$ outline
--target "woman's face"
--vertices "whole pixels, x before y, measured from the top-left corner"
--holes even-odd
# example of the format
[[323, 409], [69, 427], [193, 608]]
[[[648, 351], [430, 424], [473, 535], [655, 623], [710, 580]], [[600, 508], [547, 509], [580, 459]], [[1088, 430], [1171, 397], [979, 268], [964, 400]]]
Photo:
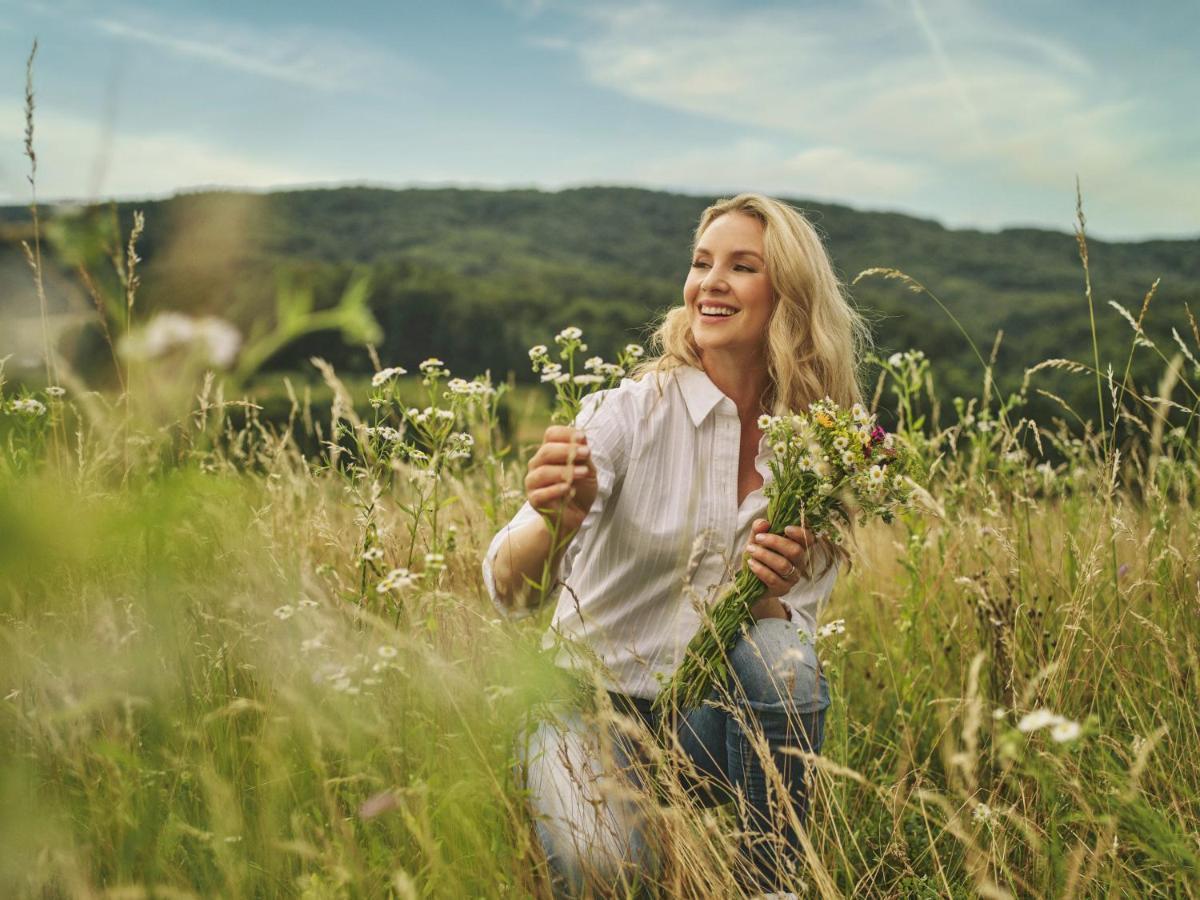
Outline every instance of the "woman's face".
[[717, 217], [703, 232], [693, 255], [690, 271], [684, 286], [684, 299], [696, 344], [703, 353], [709, 351], [760, 354], [764, 343], [773, 305], [773, 291], [766, 272], [763, 242], [763, 224], [756, 218], [741, 212], [730, 212]]

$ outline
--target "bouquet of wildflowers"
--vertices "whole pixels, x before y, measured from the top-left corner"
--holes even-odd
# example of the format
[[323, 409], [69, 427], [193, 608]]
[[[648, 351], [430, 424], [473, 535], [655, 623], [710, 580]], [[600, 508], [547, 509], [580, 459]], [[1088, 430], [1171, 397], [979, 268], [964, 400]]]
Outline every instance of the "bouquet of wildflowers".
[[[894, 440], [859, 403], [845, 411], [828, 398], [811, 404], [807, 414], [761, 417], [758, 423], [774, 453], [769, 465], [774, 479], [763, 488], [768, 498], [767, 518], [774, 534], [782, 534], [787, 526], [796, 525], [824, 534], [834, 543], [839, 542], [838, 526], [850, 526], [856, 515], [862, 523], [876, 516], [888, 522], [909, 500], [912, 484], [908, 476], [912, 467], [911, 455]], [[707, 622], [688, 644], [683, 661], [655, 700], [657, 708], [686, 710], [700, 705], [714, 683], [723, 683], [727, 673], [726, 653], [732, 648], [743, 625], [751, 622], [751, 608], [766, 587], [744, 562], [733, 583], [712, 608]]]

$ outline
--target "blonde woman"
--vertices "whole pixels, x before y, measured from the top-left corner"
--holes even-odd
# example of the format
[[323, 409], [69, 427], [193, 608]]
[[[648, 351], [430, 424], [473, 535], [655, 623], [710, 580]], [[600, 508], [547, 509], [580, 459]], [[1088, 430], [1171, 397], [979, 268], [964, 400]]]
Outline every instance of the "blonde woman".
[[[700, 623], [699, 612], [739, 568], [744, 551], [767, 590], [752, 611], [756, 621], [731, 652], [730, 681], [705, 704], [669, 726], [679, 749], [693, 765], [696, 796], [707, 803], [735, 800], [745, 836], [742, 866], [748, 890], [778, 890], [796, 882], [801, 843], [794, 827], [807, 813], [806, 767], [787, 747], [819, 752], [829, 695], [812, 643], [817, 612], [832, 590], [838, 567], [829, 545], [802, 528], [771, 536], [765, 516], [769, 453], [758, 424], [761, 415], [798, 410], [827, 395], [846, 407], [861, 400], [857, 371], [869, 338], [862, 320], [846, 299], [820, 239], [799, 211], [758, 194], [744, 194], [709, 206], [699, 220], [681, 305], [668, 311], [653, 337], [653, 353], [618, 388], [590, 395], [574, 427], [550, 427], [528, 465], [525, 505], [491, 543], [483, 565], [485, 582], [498, 608], [513, 616], [527, 614], [528, 582], [540, 580], [552, 545], [550, 520], [569, 540], [550, 563], [561, 590], [545, 646], [562, 646], [560, 665], [573, 666], [580, 645], [599, 663], [615, 710], [658, 730], [662, 724], [650, 707], [662, 679], [671, 674]], [[628, 727], [610, 736], [580, 711], [569, 710], [531, 731], [522, 765], [537, 828], [559, 893], [572, 896], [592, 886], [652, 882], [661, 868], [638, 787], [649, 788]]]

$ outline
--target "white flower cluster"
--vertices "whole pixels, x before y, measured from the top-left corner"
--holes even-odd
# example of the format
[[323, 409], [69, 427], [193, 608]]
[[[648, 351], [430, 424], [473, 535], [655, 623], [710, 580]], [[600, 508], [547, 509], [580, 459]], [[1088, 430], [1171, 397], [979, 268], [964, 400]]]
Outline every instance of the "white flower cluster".
[[445, 364], [441, 359], [431, 357], [420, 363], [419, 368], [423, 376], [423, 384], [427, 386], [431, 384], [432, 380], [444, 377], [448, 377], [450, 374], [449, 370], [445, 368]]
[[892, 354], [888, 360], [888, 365], [894, 368], [901, 366], [903, 364], [917, 365], [925, 360], [925, 354], [919, 350], [910, 350], [902, 353], [898, 352]]
[[625, 354], [635, 359], [638, 359], [644, 356], [644, 348], [639, 344], [627, 344], [624, 350]]
[[398, 568], [390, 571], [378, 584], [376, 589], [379, 594], [383, 594], [407, 589], [416, 583], [417, 579], [407, 568]]
[[383, 558], [384, 554], [382, 549], [378, 547], [372, 547], [362, 552], [361, 559], [365, 562], [373, 562], [381, 560]]
[[367, 427], [365, 430], [368, 436], [377, 438], [382, 441], [391, 443], [400, 442], [402, 439], [402, 433], [396, 429], [389, 426], [381, 426], [377, 427]]
[[576, 383], [585, 383], [579, 381], [579, 377], [593, 377], [595, 381], [589, 383], [601, 383], [607, 378], [625, 376], [625, 370], [619, 365], [604, 362], [600, 357], [590, 357], [584, 363], [584, 368], [590, 372], [594, 373], [593, 376], [576, 376]]
[[570, 383], [571, 379], [571, 375], [562, 371], [562, 367], [560, 363], [546, 362], [543, 367], [540, 379], [542, 383], [548, 383], [563, 384]]
[[60, 398], [65, 395], [66, 391], [62, 386], [50, 386], [45, 389], [46, 395], [56, 398]]
[[1055, 742], [1062, 743], [1074, 740], [1080, 736], [1082, 729], [1080, 724], [1044, 708], [1040, 708], [1024, 715], [1017, 725], [1018, 730], [1025, 733], [1031, 733], [1044, 728], [1049, 728], [1051, 737]]
[[[579, 341], [582, 336], [582, 332], [578, 327], [572, 326], [567, 326], [555, 337], [555, 341], [561, 345], [573, 341]], [[580, 345], [579, 349], [586, 350], [586, 345]]]
[[376, 372], [372, 378], [372, 387], [379, 387], [399, 376], [407, 374], [407, 370], [401, 367], [389, 367]]
[[447, 384], [448, 391], [445, 395], [448, 399], [452, 396], [459, 396], [471, 398], [476, 397], [488, 397], [495, 394], [495, 389], [486, 381], [478, 379], [471, 381], [456, 377], [449, 380]]
[[435, 572], [445, 570], [446, 566], [444, 554], [438, 553], [427, 553], [424, 558], [425, 566], [427, 571]]
[[40, 401], [33, 398], [24, 398], [11, 401], [10, 408], [12, 412], [34, 417], [46, 414], [46, 406]]
[[837, 619], [819, 627], [816, 634], [817, 639], [823, 639], [835, 635], [845, 634], [845, 619]]
[[422, 410], [414, 407], [407, 409], [407, 415], [416, 425], [424, 425], [430, 422], [444, 421], [453, 422], [455, 418], [455, 413], [451, 410], [427, 407]]
[[977, 823], [981, 824], [991, 821], [995, 815], [995, 811], [985, 803], [979, 802], [972, 812], [972, 820]]
[[471, 434], [463, 432], [449, 434], [444, 449], [446, 458], [452, 460], [469, 458], [474, 444], [474, 439]]
[[194, 318], [177, 312], [158, 313], [140, 332], [127, 336], [121, 341], [120, 350], [126, 356], [139, 359], [151, 359], [160, 357], [176, 349], [192, 350], [203, 356], [208, 364], [225, 369], [235, 360], [243, 339], [239, 331], [231, 322], [215, 317]]

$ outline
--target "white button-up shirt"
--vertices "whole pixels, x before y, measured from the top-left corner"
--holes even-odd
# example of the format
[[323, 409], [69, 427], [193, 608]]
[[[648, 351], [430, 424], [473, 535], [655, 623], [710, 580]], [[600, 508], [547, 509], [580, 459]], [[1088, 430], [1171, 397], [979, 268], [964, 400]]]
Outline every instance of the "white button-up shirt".
[[[767, 500], [761, 487], [737, 502], [741, 425], [736, 406], [699, 368], [682, 366], [662, 375], [648, 374], [640, 380], [624, 379], [618, 388], [589, 394], [574, 425], [586, 432], [598, 478], [597, 498], [563, 556], [556, 583], [561, 583], [553, 619], [542, 646], [553, 647], [556, 633], [585, 645], [606, 665], [610, 690], [652, 699], [659, 690], [658, 676], [669, 676], [680, 663], [687, 644], [700, 625], [698, 608], [712, 606], [737, 571], [755, 519], [766, 517]], [[797, 627], [813, 632], [820, 607], [831, 594], [838, 572], [835, 564], [813, 581], [803, 577], [782, 599]], [[512, 615], [498, 600], [492, 568], [508, 531], [540, 518], [528, 501], [492, 541], [483, 561], [483, 579], [499, 610]], [[767, 462], [772, 452], [763, 438], [754, 464], [767, 484], [773, 479]], [[817, 574], [825, 568], [822, 552], [812, 551]], [[569, 666], [573, 655], [564, 650], [558, 664]]]

